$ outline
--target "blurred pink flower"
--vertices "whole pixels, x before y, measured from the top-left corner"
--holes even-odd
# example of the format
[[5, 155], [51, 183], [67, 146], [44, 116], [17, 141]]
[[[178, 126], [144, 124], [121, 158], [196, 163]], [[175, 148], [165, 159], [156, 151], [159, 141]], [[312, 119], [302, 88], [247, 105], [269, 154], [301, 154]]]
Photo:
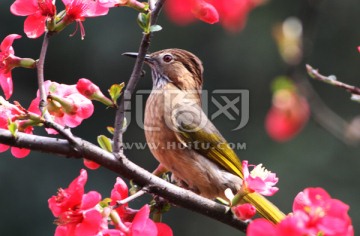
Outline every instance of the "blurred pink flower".
[[228, 29], [227, 30], [236, 32], [244, 28], [249, 12], [264, 2], [264, 0], [168, 0], [165, 6], [165, 10], [170, 19], [176, 23], [180, 25], [186, 25], [193, 22], [197, 18], [208, 23], [212, 24], [220, 21], [224, 28]]
[[260, 164], [254, 167], [254, 169], [250, 172], [249, 173], [248, 165], [248, 161], [243, 161], [242, 164], [244, 176], [242, 188], [246, 190], [244, 191], [251, 192], [256, 192], [263, 195], [267, 196], [271, 196], [275, 194], [278, 190], [278, 188], [273, 186], [278, 182], [278, 178], [277, 178], [275, 173], [271, 173], [271, 172], [267, 170]]
[[45, 31], [46, 26], [45, 25], [47, 20], [55, 16], [56, 12], [56, 8], [52, 0], [16, 0], [11, 6], [10, 10], [14, 15], [23, 16], [27, 16], [27, 17], [24, 23], [24, 30], [26, 34], [29, 38], [36, 38], [42, 35]]
[[297, 94], [295, 90], [287, 89], [280, 89], [274, 93], [273, 98], [273, 104], [266, 116], [265, 125], [266, 130], [269, 136], [274, 140], [280, 142], [288, 141], [295, 136], [300, 132], [307, 122], [310, 116], [310, 109], [308, 104], [305, 98], [298, 94]]
[[[53, 117], [55, 122], [61, 125], [70, 127], [72, 128], [80, 125], [83, 120], [89, 118], [93, 114], [94, 108], [92, 102], [88, 99], [79, 93], [80, 92], [76, 89], [76, 85], [71, 85], [61, 84], [54, 82], [48, 80], [44, 82], [45, 89], [47, 94], [48, 94], [47, 109]], [[29, 111], [33, 112], [37, 114], [42, 114], [39, 110], [39, 106], [40, 96], [38, 90], [37, 97], [30, 103]], [[49, 134], [56, 134], [57, 132], [52, 129], [46, 129]]]

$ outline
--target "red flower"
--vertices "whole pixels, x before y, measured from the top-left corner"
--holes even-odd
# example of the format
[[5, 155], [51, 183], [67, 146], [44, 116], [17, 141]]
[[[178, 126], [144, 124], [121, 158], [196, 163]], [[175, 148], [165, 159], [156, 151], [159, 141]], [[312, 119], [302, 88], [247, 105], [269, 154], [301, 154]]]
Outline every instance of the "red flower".
[[273, 140], [281, 142], [287, 141], [292, 138], [297, 134], [298, 134], [308, 121], [310, 114], [310, 109], [306, 99], [301, 96], [294, 91], [285, 89], [280, 89], [274, 93], [273, 101], [273, 105], [269, 111], [266, 117], [265, 124], [266, 130], [268, 134]]
[[[18, 116], [24, 115], [24, 112], [16, 106], [6, 101], [1, 97], [0, 98], [0, 128], [4, 129], [8, 129], [9, 127], [9, 122], [13, 122], [17, 123], [18, 131], [30, 134], [32, 134], [33, 127], [31, 126], [23, 126], [23, 125], [25, 121], [16, 120], [20, 117]], [[23, 158], [27, 156], [30, 152], [30, 149], [14, 147], [11, 147], [11, 152], [14, 157], [19, 158]], [[9, 146], [4, 144], [0, 144], [0, 153], [8, 150]]]
[[101, 213], [96, 207], [101, 199], [101, 195], [97, 192], [91, 191], [84, 195], [84, 189], [87, 179], [87, 173], [85, 170], [81, 170], [80, 175], [71, 183], [67, 189], [59, 189], [57, 196], [52, 196], [48, 201], [49, 207], [53, 214], [57, 218], [56, 222], [58, 226], [55, 233], [56, 236], [71, 236], [94, 235], [100, 232], [102, 228], [103, 218]]
[[[88, 99], [79, 93], [75, 85], [58, 84], [58, 83], [50, 81], [45, 81], [44, 85], [45, 89], [48, 94], [48, 99], [47, 108], [49, 112], [53, 117], [55, 122], [64, 126], [73, 127], [80, 125], [83, 120], [89, 118], [93, 114], [94, 108], [92, 102]], [[39, 108], [38, 108], [40, 99], [39, 90], [36, 97], [30, 104], [29, 111], [40, 114]], [[52, 129], [46, 129], [49, 134], [56, 134], [57, 132]]]
[[62, 0], [66, 8], [66, 15], [63, 20], [65, 24], [66, 25], [67, 25], [75, 21], [78, 25], [79, 25], [82, 39], [84, 38], [85, 34], [84, 28], [82, 24], [82, 21], [84, 21], [86, 17], [95, 17], [105, 15], [108, 13], [109, 9], [104, 3], [100, 3], [99, 0]]
[[6, 99], [10, 98], [13, 92], [13, 86], [11, 70], [15, 67], [18, 66], [20, 58], [16, 57], [14, 54], [14, 50], [12, 46], [14, 40], [20, 38], [21, 38], [21, 36], [16, 34], [11, 34], [4, 38], [5, 39], [1, 42], [0, 49], [0, 85], [2, 89], [4, 92]]
[[54, 17], [56, 13], [56, 8], [52, 0], [16, 0], [11, 6], [10, 10], [14, 15], [23, 16], [28, 16], [24, 23], [24, 30], [26, 34], [29, 38], [36, 38], [40, 36], [44, 33], [46, 27], [45, 25], [47, 20]]

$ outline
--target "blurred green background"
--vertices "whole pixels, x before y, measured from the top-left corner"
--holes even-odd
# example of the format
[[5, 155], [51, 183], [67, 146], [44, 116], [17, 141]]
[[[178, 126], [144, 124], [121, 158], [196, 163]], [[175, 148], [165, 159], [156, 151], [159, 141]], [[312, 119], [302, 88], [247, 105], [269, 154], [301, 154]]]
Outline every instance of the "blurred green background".
[[[286, 73], [288, 68], [279, 55], [272, 34], [273, 26], [290, 16], [298, 16], [307, 0], [270, 0], [267, 4], [254, 10], [250, 15], [246, 28], [240, 33], [228, 33], [218, 25], [210, 25], [200, 22], [184, 27], [173, 25], [163, 13], [158, 22], [164, 28], [152, 38], [151, 51], [175, 47], [190, 50], [202, 59], [205, 69], [205, 88], [210, 92], [216, 89], [248, 89], [250, 93], [250, 120], [246, 127], [238, 131], [231, 131], [235, 125], [222, 116], [213, 121], [229, 142], [246, 142], [246, 150], [237, 150], [240, 157], [254, 163], [262, 163], [279, 176], [279, 192], [271, 198], [282, 210], [290, 213], [294, 196], [306, 187], [321, 186], [333, 196], [350, 205], [350, 212], [356, 232], [360, 230], [360, 189], [359, 184], [360, 168], [359, 148], [345, 145], [312, 120], [298, 136], [289, 142], [280, 144], [273, 141], [265, 133], [264, 118], [271, 105], [270, 83], [277, 76]], [[111, 9], [108, 16], [85, 20], [86, 38], [82, 41], [78, 32], [73, 38], [68, 36], [75, 31], [75, 24], [51, 39], [45, 66], [45, 78], [61, 83], [74, 84], [81, 77], [89, 78], [105, 91], [113, 84], [128, 80], [134, 61], [120, 55], [125, 51], [137, 51], [142, 34], [136, 23], [136, 13], [129, 8]], [[0, 235], [52, 235], [55, 230], [54, 219], [47, 205], [47, 199], [55, 194], [59, 187], [65, 187], [76, 177], [83, 166], [82, 161], [35, 152], [21, 160], [11, 157], [10, 152], [0, 153], [0, 206], [1, 210]], [[306, 43], [314, 47], [306, 62], [320, 69], [325, 74], [336, 74], [339, 79], [354, 85], [360, 85], [360, 55], [356, 49], [360, 42], [360, 2], [356, 0], [323, 0], [319, 6], [317, 19], [308, 25], [315, 28], [312, 40]], [[163, 220], [173, 228], [175, 235], [242, 235], [238, 231], [213, 220], [184, 209], [173, 207]], [[11, 33], [20, 33], [24, 37], [14, 42], [16, 56], [38, 58], [42, 39], [29, 40], [23, 32], [24, 17], [13, 16], [8, 9], [13, 1], [2, 0], [0, 7], [0, 39]], [[360, 113], [360, 105], [349, 100], [349, 93], [316, 81], [310, 81], [326, 104], [343, 118], [349, 121]], [[95, 103], [96, 110], [93, 116], [72, 132], [95, 144], [97, 135], [107, 134], [106, 127], [114, 123], [114, 111]], [[36, 93], [36, 71], [15, 68], [13, 72], [14, 94], [10, 100], [17, 100], [26, 108]], [[98, 190], [104, 197], [108, 197], [117, 175], [103, 168], [89, 172], [87, 190]], [[151, 171], [158, 165], [148, 150], [127, 150], [126, 154], [133, 161]], [[144, 142], [143, 132], [133, 119], [125, 136], [125, 142]], [[138, 89], [151, 89], [150, 71], [146, 67], [147, 75], [139, 82]], [[148, 199], [141, 198], [134, 201], [132, 206], [139, 207]], [[45, 134], [39, 127], [34, 133]], [[210, 114], [217, 107], [210, 107]]]

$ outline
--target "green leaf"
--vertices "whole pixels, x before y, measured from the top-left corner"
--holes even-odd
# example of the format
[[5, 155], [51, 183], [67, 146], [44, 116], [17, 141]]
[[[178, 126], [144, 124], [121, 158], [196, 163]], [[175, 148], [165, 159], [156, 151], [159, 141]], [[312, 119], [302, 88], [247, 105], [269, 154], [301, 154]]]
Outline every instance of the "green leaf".
[[117, 100], [120, 96], [125, 85], [124, 81], [123, 83], [119, 84], [114, 84], [110, 87], [109, 92], [109, 93], [114, 104], [118, 103], [117, 102]]
[[137, 20], [138, 23], [140, 27], [144, 32], [145, 33], [149, 33], [150, 31], [150, 13], [139, 13]]
[[109, 152], [112, 152], [112, 144], [110, 139], [104, 135], [100, 135], [97, 137], [97, 141], [100, 147], [105, 150]]
[[9, 119], [8, 129], [15, 138], [16, 134], [16, 133], [18, 129], [17, 124], [15, 122], [11, 122]]
[[152, 25], [150, 28], [150, 32], [156, 32], [162, 30], [162, 27], [159, 25]]

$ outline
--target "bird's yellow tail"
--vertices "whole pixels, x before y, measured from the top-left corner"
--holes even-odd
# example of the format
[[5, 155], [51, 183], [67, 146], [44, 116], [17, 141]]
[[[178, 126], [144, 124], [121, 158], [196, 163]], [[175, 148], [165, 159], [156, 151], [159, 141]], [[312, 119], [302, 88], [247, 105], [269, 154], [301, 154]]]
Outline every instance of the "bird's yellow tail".
[[280, 211], [277, 207], [264, 197], [261, 195], [257, 193], [250, 193], [243, 197], [244, 201], [251, 204], [256, 207], [258, 213], [263, 217], [273, 222], [274, 223], [278, 223], [285, 217], [284, 213]]

